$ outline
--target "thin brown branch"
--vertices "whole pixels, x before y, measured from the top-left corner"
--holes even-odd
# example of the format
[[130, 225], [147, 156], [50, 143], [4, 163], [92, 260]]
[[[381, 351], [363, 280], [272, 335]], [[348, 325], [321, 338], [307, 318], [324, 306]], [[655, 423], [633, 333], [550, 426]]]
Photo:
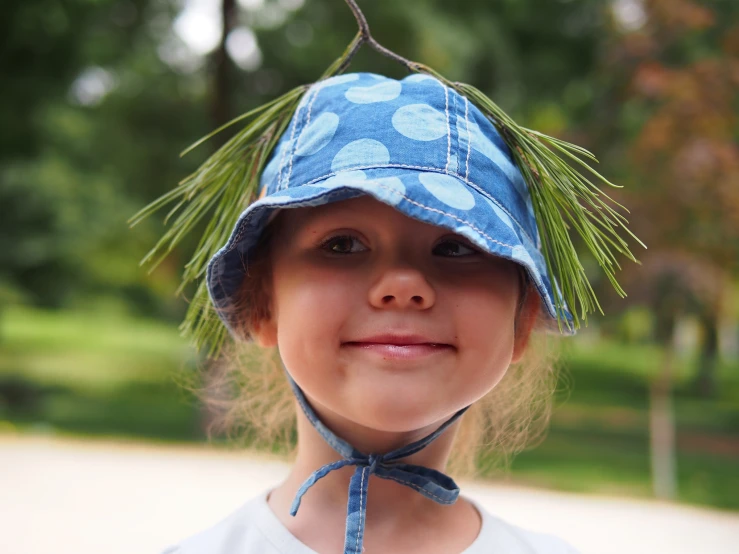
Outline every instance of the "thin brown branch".
[[411, 71], [418, 71], [419, 64], [409, 60], [395, 53], [381, 45], [372, 37], [367, 20], [355, 0], [344, 0], [354, 15], [357, 22], [361, 39], [357, 42], [357, 46], [350, 52], [345, 62], [341, 67], [341, 71], [343, 71], [357, 52], [362, 43], [366, 43], [373, 49], [383, 55], [399, 63]]

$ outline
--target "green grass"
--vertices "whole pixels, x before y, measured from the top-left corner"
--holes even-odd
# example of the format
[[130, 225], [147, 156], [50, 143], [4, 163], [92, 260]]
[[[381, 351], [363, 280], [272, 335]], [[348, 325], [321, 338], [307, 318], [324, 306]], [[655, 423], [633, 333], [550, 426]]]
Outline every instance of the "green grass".
[[[662, 355], [659, 349], [650, 345], [627, 345], [585, 336], [570, 340], [564, 348], [561, 360], [569, 385], [562, 397], [567, 398], [555, 409], [548, 438], [537, 448], [520, 454], [513, 463], [511, 474], [513, 479], [566, 490], [647, 496], [652, 495], [649, 450], [649, 405], [650, 385], [659, 371]], [[718, 368], [720, 387], [716, 398], [703, 398], [694, 393], [691, 384], [697, 362], [688, 355], [675, 363], [673, 404], [677, 433], [677, 455], [679, 500], [729, 509], [739, 509], [739, 361], [723, 362]]]
[[144, 320], [121, 318], [112, 319], [93, 314], [36, 311], [23, 308], [13, 308], [4, 312], [0, 329], [0, 417], [15, 426], [86, 435], [125, 436], [165, 440], [194, 440], [203, 437], [198, 423], [199, 415], [193, 399], [176, 384], [173, 377], [195, 369], [194, 354], [172, 326]]
[[[176, 380], [195, 373], [198, 360], [174, 326], [135, 318], [68, 312], [50, 312], [14, 307], [3, 312], [0, 322], [0, 430], [12, 428], [24, 431], [96, 436], [127, 437], [159, 441], [203, 441], [200, 409], [191, 395], [178, 386]], [[549, 436], [538, 448], [522, 453], [513, 462], [509, 478], [516, 482], [580, 492], [651, 496], [648, 423], [649, 386], [660, 365], [661, 351], [651, 346], [628, 346], [584, 335], [568, 341], [562, 357], [569, 383], [554, 414]], [[690, 387], [695, 362], [687, 356], [676, 364], [674, 404], [678, 433], [678, 472], [680, 501], [739, 510], [739, 383], [739, 364], [726, 362], [719, 368], [720, 390], [717, 399], [705, 399], [693, 394]]]

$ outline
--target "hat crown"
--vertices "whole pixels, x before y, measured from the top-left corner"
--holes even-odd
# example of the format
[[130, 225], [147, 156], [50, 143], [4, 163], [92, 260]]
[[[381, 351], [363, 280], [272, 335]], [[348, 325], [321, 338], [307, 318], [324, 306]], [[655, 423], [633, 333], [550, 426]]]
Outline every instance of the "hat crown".
[[288, 188], [304, 186], [348, 172], [379, 168], [413, 169], [451, 175], [483, 193], [512, 219], [524, 240], [539, 246], [538, 232], [528, 189], [507, 145], [488, 118], [466, 98], [431, 76], [414, 74], [398, 80], [370, 73], [351, 73], [332, 77], [314, 84], [303, 97], [262, 175], [260, 196], [271, 195]]

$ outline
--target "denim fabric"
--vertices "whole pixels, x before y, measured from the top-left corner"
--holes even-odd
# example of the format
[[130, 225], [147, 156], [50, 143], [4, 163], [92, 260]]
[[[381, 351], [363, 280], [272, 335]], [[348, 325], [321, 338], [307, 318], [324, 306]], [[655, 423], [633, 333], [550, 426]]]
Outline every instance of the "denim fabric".
[[356, 73], [337, 76], [316, 83], [306, 92], [261, 176], [261, 198], [250, 205], [240, 217], [227, 244], [211, 259], [206, 277], [210, 296], [222, 320], [231, 327], [233, 299], [247, 273], [250, 253], [275, 210], [316, 206], [368, 194], [412, 218], [448, 229], [463, 236], [484, 251], [523, 265], [541, 297], [544, 310], [552, 320], [556, 320], [554, 286], [541, 253], [541, 243], [529, 191], [510, 151], [491, 121], [463, 96], [428, 75], [415, 74], [398, 81], [374, 74]]
[[420, 466], [402, 463], [399, 460], [420, 451], [439, 436], [465, 412], [467, 408], [460, 410], [434, 432], [417, 441], [386, 454], [363, 454], [330, 431], [320, 420], [310, 406], [301, 390], [293, 380], [288, 377], [295, 395], [304, 414], [321, 436], [343, 459], [324, 466], [315, 471], [303, 484], [298, 491], [291, 507], [291, 515], [296, 515], [300, 506], [302, 498], [309, 489], [332, 471], [347, 466], [357, 466], [349, 484], [345, 533], [344, 554], [362, 554], [369, 481], [370, 475], [393, 481], [408, 487], [441, 504], [454, 504], [459, 494], [459, 488], [452, 479], [438, 471]]

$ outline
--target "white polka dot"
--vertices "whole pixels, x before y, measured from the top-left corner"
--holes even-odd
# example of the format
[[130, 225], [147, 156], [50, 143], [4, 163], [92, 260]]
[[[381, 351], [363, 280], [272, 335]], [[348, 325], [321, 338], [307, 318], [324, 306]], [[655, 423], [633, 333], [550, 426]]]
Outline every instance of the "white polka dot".
[[273, 149], [272, 157], [263, 170], [260, 182], [263, 186], [267, 186], [271, 184], [277, 176], [279, 165], [282, 158], [282, 147]]
[[299, 194], [304, 197], [309, 196], [313, 194], [319, 194], [323, 192], [323, 187], [312, 185], [301, 185], [297, 187], [293, 187], [292, 189], [295, 193]]
[[489, 199], [485, 198], [486, 201], [491, 207], [498, 218], [515, 233], [516, 231], [513, 223], [511, 219], [499, 206]]
[[441, 138], [447, 134], [447, 128], [445, 115], [427, 104], [409, 104], [398, 109], [394, 114], [392, 118], [392, 124], [397, 131], [408, 138], [421, 141], [429, 141]]
[[525, 186], [520, 172], [514, 163], [509, 159], [507, 155], [486, 136], [483, 133], [477, 124], [469, 122], [470, 132], [471, 147], [486, 157], [499, 167], [519, 191], [525, 195]]
[[345, 94], [346, 99], [357, 104], [365, 104], [390, 101], [398, 97], [401, 91], [401, 85], [398, 81], [392, 80], [387, 80], [371, 86], [365, 87], [352, 87], [347, 90]]
[[425, 172], [418, 175], [419, 180], [426, 189], [437, 199], [450, 207], [462, 210], [468, 210], [475, 206], [475, 200], [473, 196], [463, 183], [455, 178], [448, 175], [437, 173]]
[[511, 254], [512, 258], [517, 261], [531, 269], [534, 270], [536, 269], [536, 265], [534, 261], [528, 252], [523, 246], [518, 245], [513, 247]]
[[456, 232], [472, 241], [477, 246], [487, 251], [488, 250], [488, 246], [485, 239], [478, 232], [472, 228], [468, 226], [463, 226], [456, 229]]
[[422, 82], [427, 80], [438, 81], [429, 75], [421, 73], [416, 73], [403, 79], [404, 82], [413, 83]]
[[298, 145], [295, 154], [299, 156], [307, 156], [315, 154], [327, 145], [333, 137], [339, 124], [339, 116], [331, 112], [324, 112], [310, 123], [303, 131], [298, 140]]
[[332, 171], [336, 172], [351, 167], [384, 165], [389, 163], [390, 157], [389, 151], [383, 144], [376, 140], [372, 139], [359, 139], [346, 144], [334, 157], [332, 163]]
[[350, 73], [348, 74], [338, 75], [327, 79], [316, 84], [322, 88], [339, 85], [349, 82], [355, 81], [359, 79], [359, 74], [355, 73]]
[[366, 180], [366, 176], [364, 172], [360, 170], [356, 170], [350, 171], [341, 172], [321, 182], [314, 183], [313, 186], [323, 188], [332, 188], [343, 185], [350, 184]]
[[382, 196], [394, 205], [396, 205], [402, 200], [406, 193], [406, 188], [400, 178], [396, 177], [387, 177], [385, 178], [376, 179], [368, 182], [370, 186], [374, 185], [380, 188], [379, 192]]

